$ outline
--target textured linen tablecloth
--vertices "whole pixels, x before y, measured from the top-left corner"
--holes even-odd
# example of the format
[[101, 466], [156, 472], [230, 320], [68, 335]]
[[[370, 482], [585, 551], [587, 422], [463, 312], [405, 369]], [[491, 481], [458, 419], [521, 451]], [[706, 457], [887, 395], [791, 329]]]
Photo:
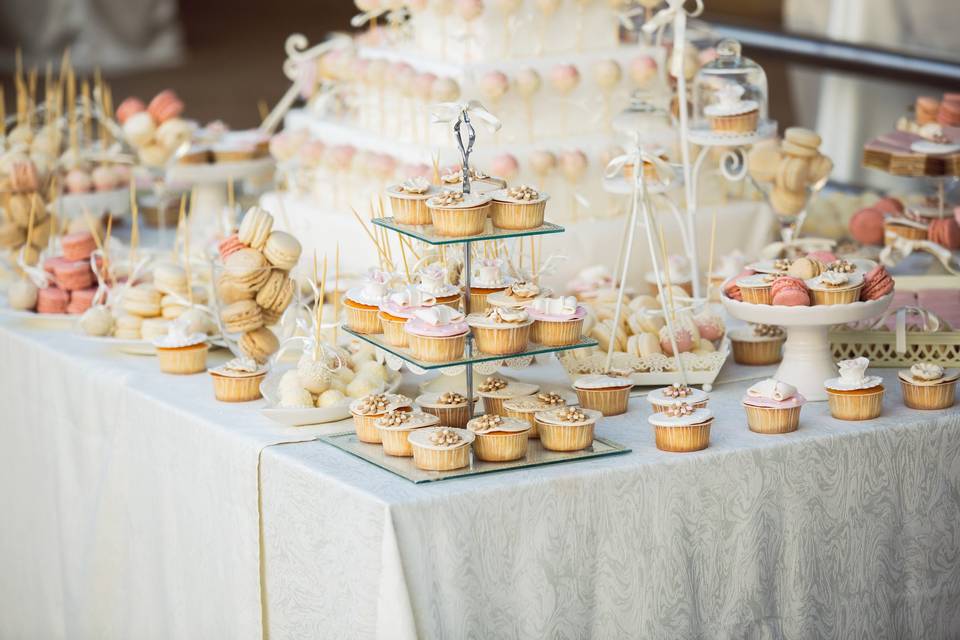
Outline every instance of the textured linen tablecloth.
[[[748, 382], [718, 386], [709, 404], [717, 416], [708, 450], [691, 454], [667, 454], [655, 449], [645, 398], [633, 398], [629, 415], [603, 420], [597, 433], [633, 448], [632, 454], [417, 486], [321, 442], [265, 450], [262, 463], [266, 620], [272, 640], [291, 638], [955, 638], [960, 637], [960, 409], [920, 413], [904, 408], [894, 372], [887, 370], [884, 416], [858, 424], [830, 419], [825, 402], [805, 406], [799, 432], [776, 437], [750, 433], [739, 400]], [[544, 370], [528, 370], [543, 379]]]
[[[67, 332], [35, 329], [4, 320], [0, 324], [0, 585], [0, 639], [89, 638], [93, 639], [208, 638], [262, 638], [259, 561], [258, 464], [260, 451], [272, 444], [314, 437], [314, 429], [283, 429], [263, 418], [250, 404], [232, 405], [215, 402], [209, 377], [161, 375], [155, 358], [122, 354]], [[225, 357], [210, 355], [213, 363]]]

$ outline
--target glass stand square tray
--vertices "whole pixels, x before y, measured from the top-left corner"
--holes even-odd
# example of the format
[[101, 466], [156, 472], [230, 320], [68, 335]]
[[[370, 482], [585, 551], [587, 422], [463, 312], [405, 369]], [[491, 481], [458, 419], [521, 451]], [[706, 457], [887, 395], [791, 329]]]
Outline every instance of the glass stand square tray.
[[474, 242], [559, 233], [564, 232], [564, 228], [553, 223], [545, 222], [540, 226], [532, 229], [520, 230], [512, 230], [493, 227], [492, 223], [487, 219], [483, 233], [475, 235], [459, 237], [438, 235], [432, 225], [408, 225], [397, 223], [393, 217], [373, 218], [373, 224], [389, 229], [432, 245], [441, 245], [462, 244], [466, 242]]
[[557, 463], [591, 459], [599, 457], [629, 453], [630, 449], [605, 438], [595, 438], [591, 446], [581, 451], [569, 452], [557, 452], [544, 449], [538, 438], [529, 440], [526, 458], [509, 462], [488, 462], [477, 460], [471, 452], [471, 464], [458, 470], [437, 472], [418, 469], [414, 464], [412, 457], [398, 457], [385, 454], [381, 445], [360, 442], [352, 430], [320, 437], [321, 440], [348, 453], [415, 483], [421, 483], [473, 476], [489, 473], [534, 467]]

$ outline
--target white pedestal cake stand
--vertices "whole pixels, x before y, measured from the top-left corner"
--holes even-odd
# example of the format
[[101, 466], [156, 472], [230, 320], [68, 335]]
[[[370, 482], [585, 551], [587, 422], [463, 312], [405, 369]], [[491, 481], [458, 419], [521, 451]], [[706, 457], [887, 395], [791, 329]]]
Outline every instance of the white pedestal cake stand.
[[753, 323], [782, 326], [787, 334], [782, 361], [776, 375], [778, 379], [793, 385], [808, 401], [824, 401], [828, 399], [823, 384], [825, 380], [837, 376], [837, 370], [831, 354], [828, 337], [829, 326], [860, 321], [879, 315], [888, 307], [893, 297], [892, 293], [877, 300], [840, 305], [801, 306], [797, 307], [749, 304], [722, 296], [723, 304], [732, 317]]

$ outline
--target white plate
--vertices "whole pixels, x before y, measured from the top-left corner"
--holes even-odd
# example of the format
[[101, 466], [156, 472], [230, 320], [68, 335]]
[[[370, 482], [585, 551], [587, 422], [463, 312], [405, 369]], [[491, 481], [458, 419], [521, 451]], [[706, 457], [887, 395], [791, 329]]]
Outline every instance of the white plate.
[[[261, 411], [262, 415], [278, 423], [288, 426], [303, 426], [321, 424], [340, 421], [350, 417], [349, 405], [355, 398], [348, 398], [344, 403], [330, 407], [318, 408], [282, 408], [271, 406], [264, 407]], [[384, 393], [393, 393], [400, 386], [401, 376], [398, 372], [390, 372], [392, 376], [387, 383]], [[280, 376], [276, 376], [271, 380], [278, 381]], [[272, 394], [268, 393], [264, 394], [265, 398]], [[267, 383], [266, 377], [262, 385]]]

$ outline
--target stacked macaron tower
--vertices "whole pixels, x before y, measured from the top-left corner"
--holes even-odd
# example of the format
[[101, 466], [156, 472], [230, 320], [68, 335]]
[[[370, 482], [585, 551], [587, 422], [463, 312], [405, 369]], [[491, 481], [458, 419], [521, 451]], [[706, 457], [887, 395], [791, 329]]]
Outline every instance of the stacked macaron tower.
[[96, 280], [91, 265], [91, 256], [97, 248], [94, 236], [89, 232], [76, 232], [62, 237], [60, 243], [63, 254], [44, 259], [42, 266], [43, 270], [36, 278], [22, 279], [13, 284], [8, 291], [8, 302], [12, 309], [36, 311], [41, 314], [82, 314], [90, 308], [97, 292]]
[[817, 191], [823, 186], [833, 169], [833, 164], [830, 158], [818, 152], [822, 140], [818, 134], [810, 130], [797, 127], [785, 129], [783, 141], [773, 139], [755, 144], [747, 156], [748, 170], [753, 180], [761, 185], [771, 207], [781, 218], [791, 219], [805, 210], [811, 191]]
[[3, 155], [0, 165], [0, 192], [4, 214], [0, 219], [0, 247], [6, 254], [6, 259], [12, 264], [22, 261], [28, 265], [38, 265], [40, 253], [47, 245], [51, 237], [54, 223], [47, 206], [44, 187], [48, 182], [48, 175], [42, 172], [28, 154], [13, 151]]
[[246, 212], [237, 232], [218, 243], [219, 258], [214, 269], [215, 275], [214, 290], [221, 330], [242, 354], [263, 364], [279, 347], [278, 337], [268, 328], [277, 323], [294, 298], [298, 289], [289, 272], [298, 264], [302, 248], [298, 240], [288, 233], [273, 229], [274, 220], [271, 214], [255, 205]]

